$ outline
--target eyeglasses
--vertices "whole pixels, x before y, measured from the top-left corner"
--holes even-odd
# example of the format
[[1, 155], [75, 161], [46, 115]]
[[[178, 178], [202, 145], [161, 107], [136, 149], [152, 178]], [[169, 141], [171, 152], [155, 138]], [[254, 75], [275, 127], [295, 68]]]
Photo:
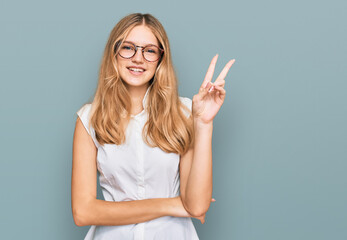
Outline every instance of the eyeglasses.
[[119, 48], [118, 54], [122, 57], [126, 59], [131, 59], [136, 53], [138, 49], [138, 48], [142, 48], [142, 55], [146, 61], [150, 62], [154, 62], [159, 60], [163, 54], [164, 50], [155, 45], [152, 44], [144, 46], [138, 46], [130, 42], [124, 41], [126, 42], [120, 43], [122, 44], [118, 43], [116, 46], [115, 53], [118, 46]]

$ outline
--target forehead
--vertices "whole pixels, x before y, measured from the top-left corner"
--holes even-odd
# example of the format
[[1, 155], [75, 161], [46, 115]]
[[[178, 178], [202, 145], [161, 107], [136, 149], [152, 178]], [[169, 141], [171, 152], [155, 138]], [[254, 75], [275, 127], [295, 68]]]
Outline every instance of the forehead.
[[141, 25], [133, 28], [129, 33], [125, 40], [125, 41], [129, 41], [134, 43], [138, 45], [144, 45], [153, 44], [158, 45], [158, 41], [157, 39], [151, 30], [147, 26]]

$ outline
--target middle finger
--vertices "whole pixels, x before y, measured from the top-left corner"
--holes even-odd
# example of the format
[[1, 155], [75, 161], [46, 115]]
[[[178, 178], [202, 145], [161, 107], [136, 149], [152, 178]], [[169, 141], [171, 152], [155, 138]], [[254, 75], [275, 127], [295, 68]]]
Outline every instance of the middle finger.
[[230, 68], [233, 64], [235, 61], [235, 59], [233, 59], [229, 61], [223, 69], [217, 78], [215, 82], [216, 83], [217, 83], [222, 80], [224, 80]]

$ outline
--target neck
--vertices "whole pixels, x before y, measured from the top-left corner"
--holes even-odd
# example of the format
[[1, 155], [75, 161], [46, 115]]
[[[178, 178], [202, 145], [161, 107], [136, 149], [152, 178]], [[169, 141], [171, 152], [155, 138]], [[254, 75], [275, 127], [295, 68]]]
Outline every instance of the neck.
[[127, 87], [131, 100], [131, 114], [135, 115], [139, 113], [143, 110], [143, 106], [142, 102], [148, 87], [150, 86], [147, 84], [139, 87]]

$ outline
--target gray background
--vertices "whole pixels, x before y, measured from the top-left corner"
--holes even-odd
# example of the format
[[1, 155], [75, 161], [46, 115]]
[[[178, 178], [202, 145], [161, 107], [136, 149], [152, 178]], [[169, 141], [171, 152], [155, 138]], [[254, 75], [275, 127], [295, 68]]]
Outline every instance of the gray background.
[[180, 95], [191, 98], [198, 90], [211, 59], [217, 53], [221, 54], [215, 71], [219, 73], [229, 59], [237, 59], [226, 79], [226, 101], [214, 121], [213, 149], [214, 171], [214, 196], [217, 201], [211, 205], [204, 225], [193, 219], [201, 240], [215, 239], [252, 240], [308, 240], [347, 239], [347, 161], [347, 109], [346, 102], [347, 6], [346, 1], [295, 0], [291, 1], [224, 1], [216, 0], [207, 2], [173, 1], [42, 1], [1, 1], [0, 14], [0, 75], [1, 177], [0, 219], [1, 239], [83, 239], [89, 227], [76, 227], [72, 219], [70, 189], [73, 133], [78, 109], [90, 99], [96, 87], [99, 64], [109, 33], [118, 20], [130, 12], [150, 12], [159, 19], [165, 27], [170, 39], [175, 67], [180, 81]]

